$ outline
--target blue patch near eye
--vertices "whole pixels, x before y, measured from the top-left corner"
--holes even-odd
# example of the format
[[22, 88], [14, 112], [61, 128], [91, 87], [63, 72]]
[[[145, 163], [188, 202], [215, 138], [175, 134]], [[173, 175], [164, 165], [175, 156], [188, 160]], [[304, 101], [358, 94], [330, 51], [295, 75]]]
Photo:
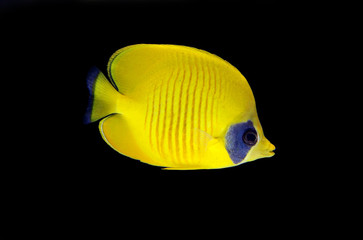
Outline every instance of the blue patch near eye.
[[249, 119], [249, 121], [243, 123], [239, 123], [231, 126], [228, 130], [226, 136], [226, 149], [230, 157], [234, 164], [237, 164], [243, 161], [252, 146], [245, 144], [243, 140], [243, 136], [246, 130], [249, 129], [254, 129], [253, 123]]

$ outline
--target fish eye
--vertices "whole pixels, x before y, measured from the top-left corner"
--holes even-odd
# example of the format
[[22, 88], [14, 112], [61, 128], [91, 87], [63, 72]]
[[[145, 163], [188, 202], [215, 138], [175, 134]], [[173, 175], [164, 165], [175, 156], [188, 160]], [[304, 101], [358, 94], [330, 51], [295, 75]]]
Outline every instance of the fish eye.
[[243, 142], [247, 145], [250, 146], [254, 146], [257, 142], [258, 137], [257, 136], [257, 132], [253, 129], [247, 129], [244, 134], [242, 138], [243, 138]]

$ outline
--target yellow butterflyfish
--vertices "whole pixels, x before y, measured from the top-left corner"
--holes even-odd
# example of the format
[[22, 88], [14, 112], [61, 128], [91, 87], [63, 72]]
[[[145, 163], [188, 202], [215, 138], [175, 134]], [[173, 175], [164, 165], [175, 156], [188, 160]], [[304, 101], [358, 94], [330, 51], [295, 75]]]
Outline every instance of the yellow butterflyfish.
[[236, 166], [256, 159], [273, 156], [275, 147], [265, 137], [257, 115], [255, 100], [251, 89], [246, 79], [234, 66], [217, 56], [206, 51], [186, 46], [159, 44], [137, 44], [122, 48], [112, 55], [107, 65], [109, 80], [96, 68], [91, 69], [87, 78], [87, 85], [90, 93], [89, 104], [84, 118], [85, 124], [103, 119], [99, 122], [99, 129], [103, 139], [108, 145], [121, 154], [148, 164], [165, 167], [169, 169], [187, 170], [192, 169], [215, 169]]

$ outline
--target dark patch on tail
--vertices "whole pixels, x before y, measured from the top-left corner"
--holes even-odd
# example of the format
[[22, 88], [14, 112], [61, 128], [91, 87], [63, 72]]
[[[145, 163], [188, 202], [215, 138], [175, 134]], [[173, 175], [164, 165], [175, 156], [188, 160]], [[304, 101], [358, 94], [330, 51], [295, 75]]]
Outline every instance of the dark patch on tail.
[[93, 67], [89, 70], [86, 81], [87, 87], [89, 91], [89, 96], [88, 103], [85, 114], [83, 120], [84, 124], [92, 123], [91, 122], [91, 116], [93, 104], [94, 96], [94, 91], [95, 81], [97, 78], [100, 72], [100, 71], [97, 67]]

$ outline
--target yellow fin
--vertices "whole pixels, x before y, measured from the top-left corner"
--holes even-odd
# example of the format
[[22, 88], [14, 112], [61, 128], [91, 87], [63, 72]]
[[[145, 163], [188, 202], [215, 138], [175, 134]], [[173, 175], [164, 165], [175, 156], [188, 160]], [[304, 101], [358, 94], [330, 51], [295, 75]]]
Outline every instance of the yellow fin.
[[100, 121], [99, 125], [99, 129], [101, 133], [102, 137], [106, 143], [118, 152], [131, 158], [140, 160], [144, 157], [141, 150], [138, 146], [136, 141], [134, 135], [130, 129], [129, 125], [125, 119], [121, 114], [114, 114]]
[[113, 54], [110, 59], [107, 66], [109, 77], [116, 87], [119, 92], [126, 95], [133, 91], [134, 88], [141, 83], [148, 80], [153, 71], [155, 71], [154, 65], [159, 62], [164, 56], [164, 52], [159, 50], [162, 45], [144, 44], [136, 44], [138, 45], [133, 45], [120, 49]]
[[138, 144], [137, 137], [126, 119], [123, 115], [119, 114], [113, 114], [102, 120], [99, 124], [99, 129], [102, 137], [107, 144], [116, 151], [123, 155], [143, 162], [152, 165], [157, 166], [161, 166], [148, 155], [144, 153], [144, 152]]
[[176, 54], [184, 54], [188, 52], [192, 54], [201, 54], [211, 56], [218, 59], [218, 57], [205, 51], [194, 48], [179, 45], [157, 44], [135, 44], [120, 49], [113, 54], [109, 60], [107, 67], [109, 78], [119, 92], [125, 95], [127, 95], [133, 91], [135, 87], [149, 80], [153, 74], [164, 74], [176, 66]]
[[202, 168], [198, 167], [200, 168], [196, 167], [185, 168], [171, 167], [167, 167], [169, 168], [164, 168], [161, 170], [203, 170], [207, 168]]

